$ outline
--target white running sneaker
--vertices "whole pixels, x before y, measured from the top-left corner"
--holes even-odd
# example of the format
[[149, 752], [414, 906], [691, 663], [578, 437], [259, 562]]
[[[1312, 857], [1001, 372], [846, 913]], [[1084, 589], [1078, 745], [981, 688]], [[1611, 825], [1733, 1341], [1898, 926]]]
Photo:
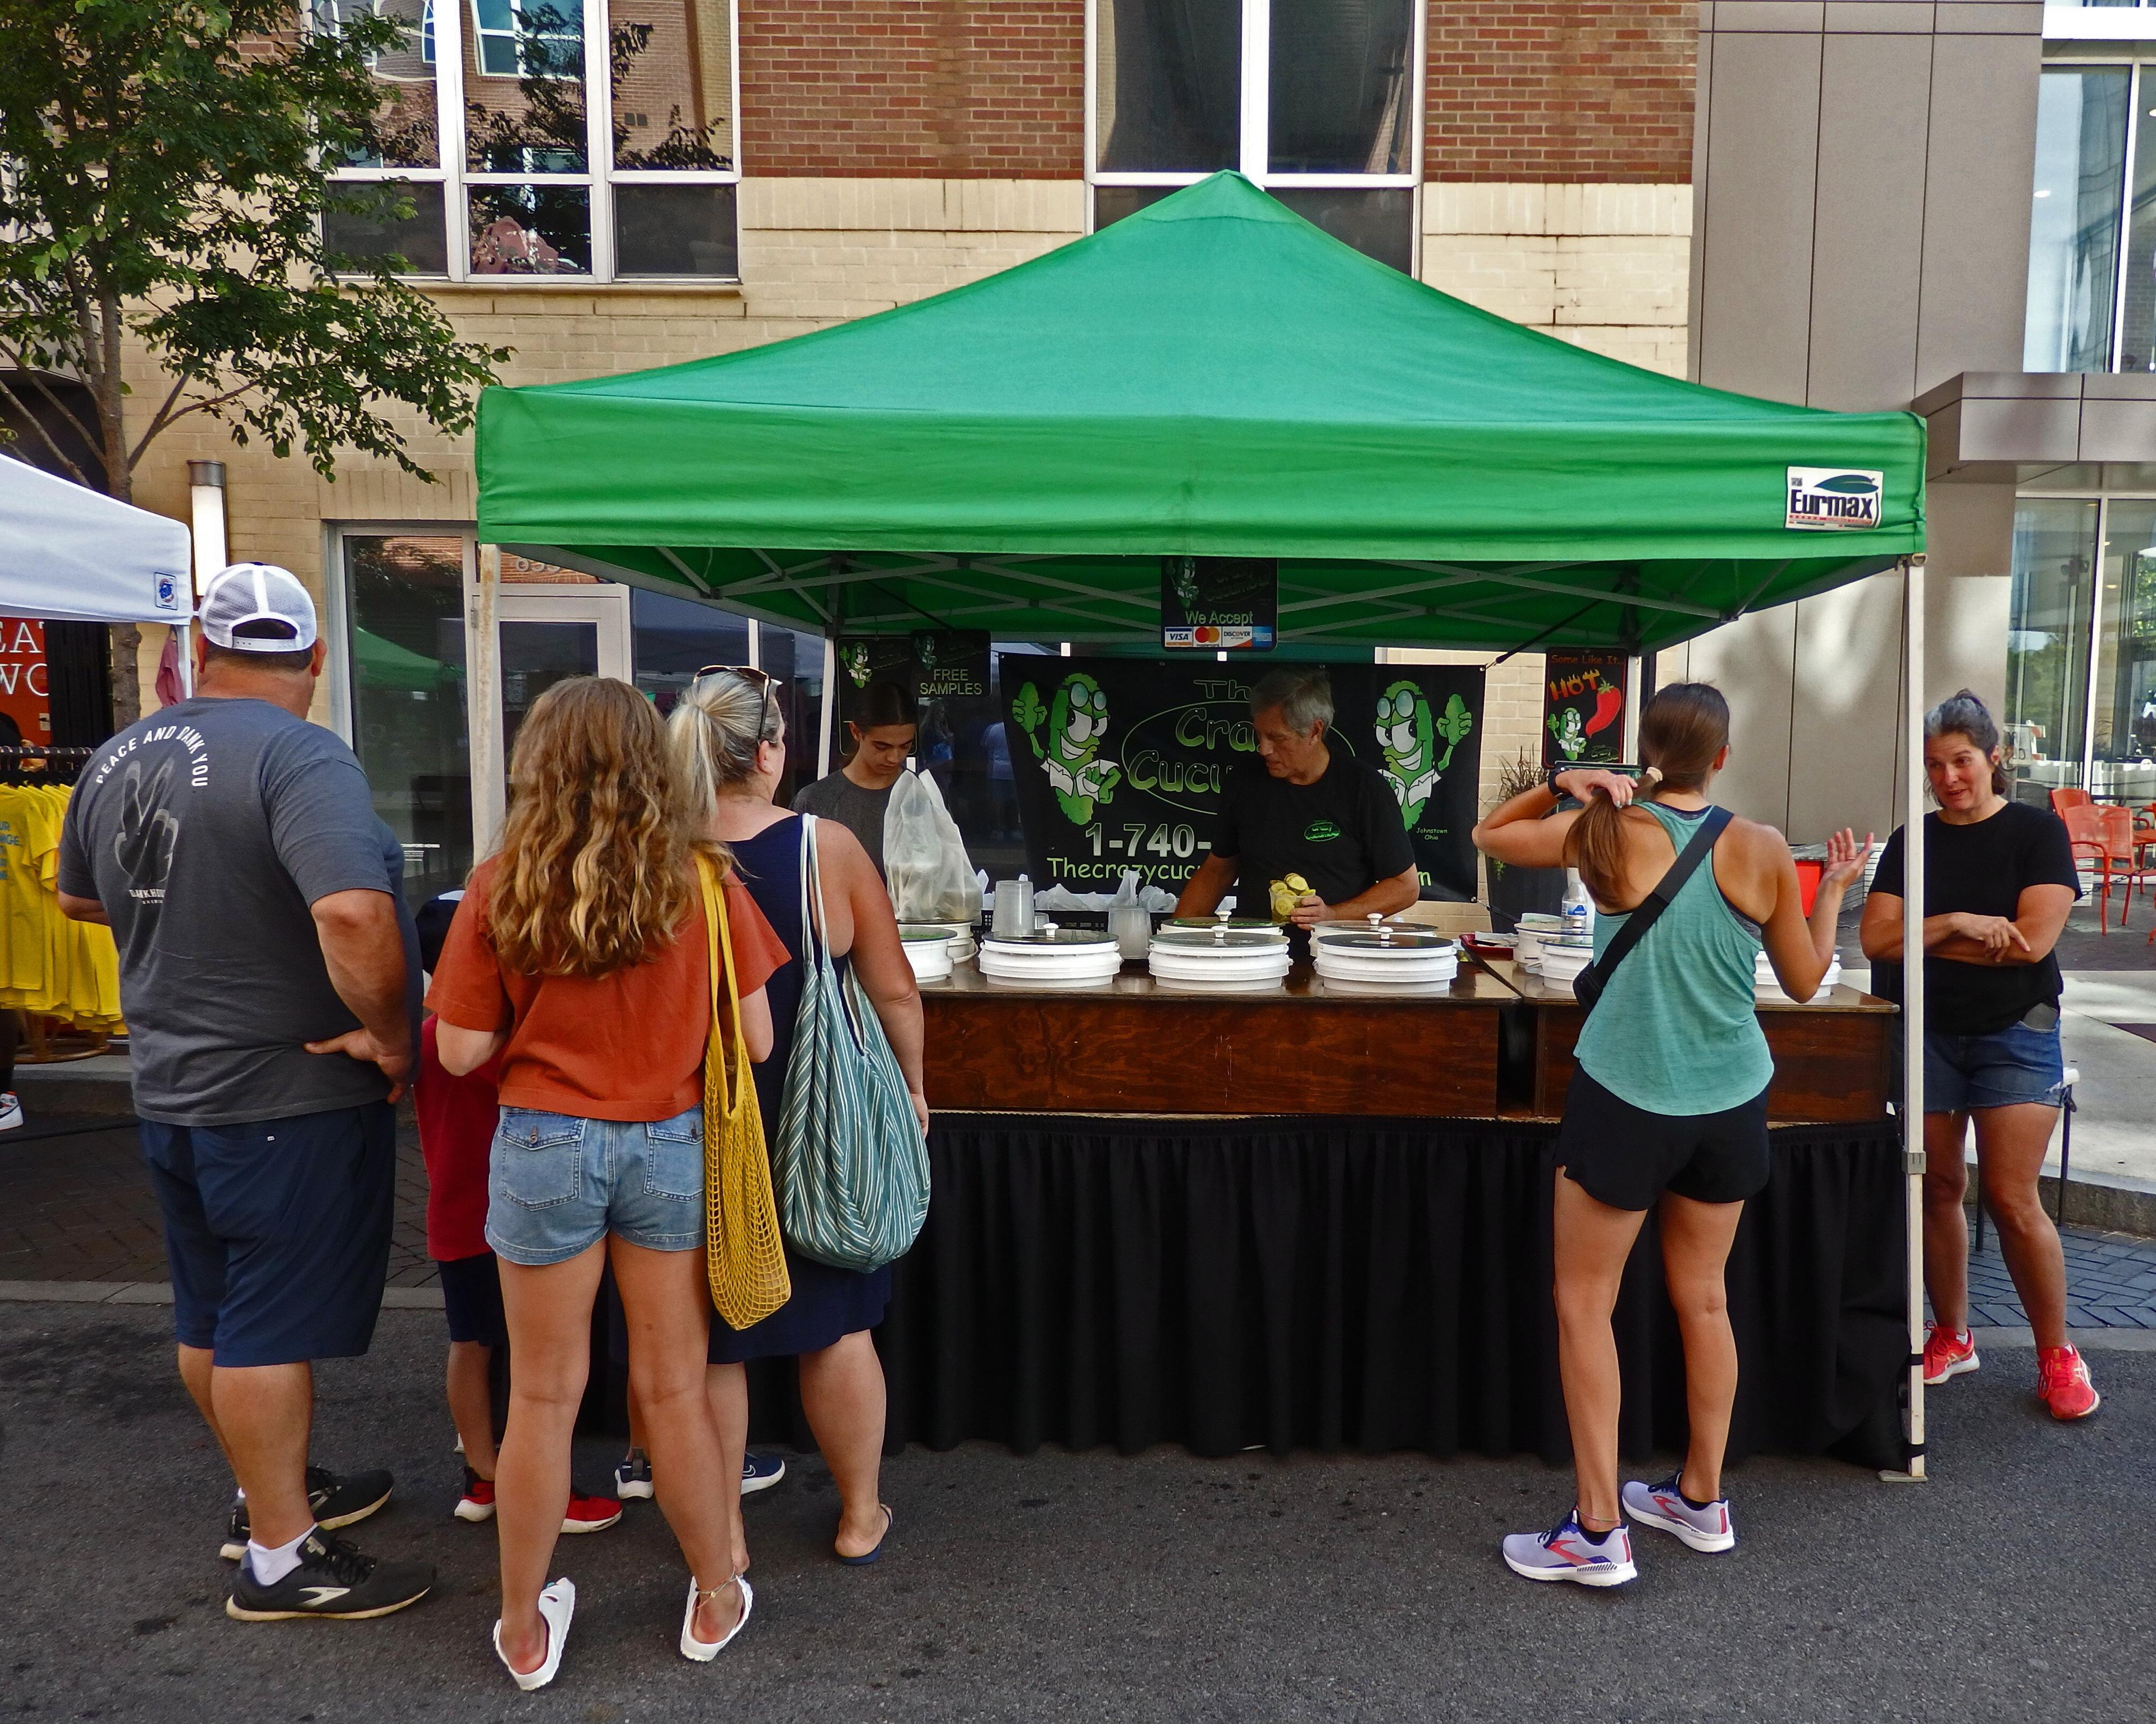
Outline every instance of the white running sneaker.
[[0, 1132], [19, 1128], [25, 1123], [24, 1116], [18, 1095], [13, 1092], [0, 1093]]
[[1578, 1523], [1577, 1507], [1546, 1534], [1522, 1533], [1507, 1536], [1502, 1542], [1503, 1558], [1514, 1573], [1534, 1581], [1568, 1581], [1598, 1588], [1616, 1586], [1634, 1579], [1637, 1575], [1628, 1530], [1621, 1525], [1599, 1537], [1587, 1532]]
[[616, 1498], [622, 1501], [652, 1499], [654, 1495], [650, 1462], [642, 1449], [631, 1449], [613, 1470]]
[[1697, 1508], [1686, 1500], [1681, 1490], [1681, 1470], [1654, 1485], [1638, 1481], [1627, 1481], [1620, 1494], [1625, 1511], [1633, 1521], [1672, 1533], [1691, 1549], [1703, 1552], [1727, 1552], [1738, 1542], [1726, 1496]]

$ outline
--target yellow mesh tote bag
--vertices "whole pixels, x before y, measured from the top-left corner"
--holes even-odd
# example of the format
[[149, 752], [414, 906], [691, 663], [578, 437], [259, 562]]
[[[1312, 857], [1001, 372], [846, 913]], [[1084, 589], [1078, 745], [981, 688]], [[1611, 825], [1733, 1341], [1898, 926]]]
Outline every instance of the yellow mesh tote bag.
[[[704, 1128], [708, 1280], [715, 1308], [734, 1329], [746, 1329], [785, 1305], [791, 1293], [764, 1131], [741, 1022], [740, 1000], [721, 882], [712, 860], [700, 854], [697, 863], [707, 935], [712, 1018], [704, 1065]], [[726, 1017], [721, 1018], [719, 983], [723, 972]]]

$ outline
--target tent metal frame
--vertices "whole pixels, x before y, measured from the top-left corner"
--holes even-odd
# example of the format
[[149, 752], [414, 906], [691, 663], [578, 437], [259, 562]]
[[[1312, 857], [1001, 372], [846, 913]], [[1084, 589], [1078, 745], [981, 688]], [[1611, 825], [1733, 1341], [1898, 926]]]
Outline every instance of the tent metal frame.
[[[1919, 553], [1898, 560], [1903, 579], [1904, 895], [1901, 1121], [1904, 1178], [1908, 1362], [1905, 1396], [1906, 1470], [1880, 1474], [1889, 1481], [1922, 1481], [1927, 1475], [1923, 1373], [1922, 1181], [1923, 1171], [1923, 1001], [1925, 558]], [[765, 570], [747, 580], [716, 584], [670, 550], [667, 562], [709, 601], [774, 626], [796, 629], [801, 621], [757, 602], [778, 590], [801, 593], [825, 618], [824, 691], [818, 747], [819, 767], [829, 770], [834, 726], [834, 617], [810, 589], [868, 587], [896, 579], [918, 580], [967, 595], [966, 571], [977, 567], [1096, 604], [1113, 604], [1142, 614], [1101, 620], [1122, 630], [1154, 623], [1153, 599], [1026, 570], [1030, 557], [920, 555], [896, 567], [855, 567], [852, 557], [822, 555], [784, 565], [769, 552], [757, 552]], [[1652, 608], [1722, 623], [1745, 613], [1774, 573], [1727, 618], [1711, 608], [1664, 596], [1606, 593], [1545, 578], [1572, 565], [1553, 562], [1499, 571], [1439, 562], [1393, 562], [1381, 565], [1421, 573], [1426, 578], [1356, 596], [1361, 603], [1393, 601], [1400, 615], [1448, 615], [1477, 622], [1502, 620], [1477, 608], [1399, 604], [1408, 595], [1476, 583], [1578, 596], [1589, 602]], [[559, 546], [504, 545], [502, 550], [680, 598], [681, 586]], [[474, 608], [470, 673], [475, 700], [498, 698], [499, 666], [490, 593], [481, 592]], [[1024, 602], [1001, 599], [990, 605], [954, 603], [932, 620], [946, 623], [1027, 612]], [[892, 627], [922, 614], [901, 600], [893, 613], [851, 615], [850, 625]], [[1305, 588], [1280, 606], [1284, 616], [1343, 601]], [[1282, 639], [1320, 640], [1323, 629], [1282, 629]], [[1563, 623], [1530, 644], [1555, 640]]]

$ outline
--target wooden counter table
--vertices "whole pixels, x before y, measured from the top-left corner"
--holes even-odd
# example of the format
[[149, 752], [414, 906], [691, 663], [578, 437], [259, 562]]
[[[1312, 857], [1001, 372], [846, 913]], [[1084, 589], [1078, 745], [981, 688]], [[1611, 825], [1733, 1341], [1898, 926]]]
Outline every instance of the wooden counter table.
[[931, 1109], [1097, 1115], [1179, 1114], [1496, 1117], [1501, 1010], [1517, 1006], [1517, 992], [1465, 957], [1457, 978], [1442, 996], [1393, 997], [1333, 992], [1307, 965], [1298, 965], [1281, 986], [1261, 991], [1167, 988], [1134, 962], [1107, 984], [1086, 987], [1012, 984], [982, 976], [971, 962], [921, 988], [926, 1020], [926, 1090]]
[[[1776, 1065], [1768, 1094], [1769, 1124], [1866, 1122], [1886, 1118], [1890, 1095], [1892, 1039], [1898, 1031], [1898, 1010], [1892, 1003], [1839, 983], [1803, 1005], [1786, 999], [1760, 999], [1757, 1008]], [[1549, 984], [1508, 960], [1491, 960], [1486, 967], [1532, 1009], [1532, 1060], [1525, 1094], [1510, 1098], [1532, 1117], [1559, 1118], [1575, 1065], [1573, 1051], [1585, 1015], [1568, 984]]]

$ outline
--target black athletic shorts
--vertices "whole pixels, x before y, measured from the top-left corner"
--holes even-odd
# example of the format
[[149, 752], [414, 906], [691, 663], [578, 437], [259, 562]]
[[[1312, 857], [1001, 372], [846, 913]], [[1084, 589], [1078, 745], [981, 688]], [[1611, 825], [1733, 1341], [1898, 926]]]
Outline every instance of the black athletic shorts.
[[1575, 1070], [1570, 1082], [1558, 1143], [1558, 1164], [1594, 1198], [1613, 1208], [1636, 1212], [1652, 1208], [1665, 1190], [1702, 1203], [1737, 1203], [1756, 1196], [1767, 1184], [1770, 1163], [1765, 1090], [1738, 1107], [1705, 1115], [1675, 1116], [1650, 1112], [1620, 1099], [1582, 1070]]
[[494, 1348], [507, 1347], [508, 1341], [496, 1255], [490, 1249], [464, 1259], [437, 1261], [447, 1323], [452, 1342], [479, 1343]]

